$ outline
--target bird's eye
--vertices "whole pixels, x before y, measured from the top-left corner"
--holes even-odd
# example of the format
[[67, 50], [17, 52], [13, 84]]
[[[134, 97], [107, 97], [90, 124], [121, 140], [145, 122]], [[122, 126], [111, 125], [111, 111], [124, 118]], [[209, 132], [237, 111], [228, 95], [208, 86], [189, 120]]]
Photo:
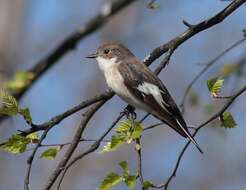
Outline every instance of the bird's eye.
[[104, 52], [104, 54], [107, 54], [111, 51], [109, 49], [105, 49]]

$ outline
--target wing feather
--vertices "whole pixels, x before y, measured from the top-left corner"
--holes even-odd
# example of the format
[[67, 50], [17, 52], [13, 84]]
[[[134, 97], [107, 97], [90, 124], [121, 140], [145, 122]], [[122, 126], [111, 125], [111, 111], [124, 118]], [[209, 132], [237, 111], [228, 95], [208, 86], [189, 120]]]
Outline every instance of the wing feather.
[[[121, 64], [120, 63], [119, 70], [124, 79], [124, 82], [127, 87], [132, 95], [139, 100], [140, 100], [150, 109], [150, 113], [167, 124], [171, 127], [181, 135], [187, 137], [187, 130], [188, 132], [187, 126], [182, 116], [182, 115], [167, 89], [158, 77], [147, 67], [143, 63], [137, 62], [134, 58], [127, 63]], [[180, 127], [179, 123], [182, 125]]]

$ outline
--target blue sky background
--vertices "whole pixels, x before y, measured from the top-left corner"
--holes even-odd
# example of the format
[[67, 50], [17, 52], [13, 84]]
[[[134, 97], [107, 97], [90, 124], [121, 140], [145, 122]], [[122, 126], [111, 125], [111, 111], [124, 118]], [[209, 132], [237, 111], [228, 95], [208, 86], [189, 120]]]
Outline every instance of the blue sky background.
[[[80, 43], [76, 49], [65, 56], [51, 69], [41, 77], [38, 81], [26, 94], [20, 104], [30, 108], [34, 122], [39, 123], [45, 121], [82, 101], [102, 92], [106, 89], [106, 84], [95, 62], [84, 57], [95, 50], [100, 43], [110, 41], [117, 41], [121, 42], [134, 52], [137, 57], [142, 60], [154, 48], [166, 42], [184, 31], [187, 27], [182, 24], [183, 19], [191, 23], [196, 23], [213, 15], [225, 7], [229, 3], [216, 0], [184, 0], [159, 0], [160, 9], [152, 10], [146, 8], [147, 1], [138, 1], [117, 15], [103, 28], [89, 36]], [[246, 95], [242, 95], [230, 110], [233, 114], [238, 125], [235, 129], [226, 129], [208, 127], [204, 128], [196, 138], [205, 153], [204, 155], [200, 155], [194, 146], [190, 146], [184, 157], [176, 178], [171, 184], [169, 188], [178, 190], [191, 189], [211, 190], [216, 189], [231, 190], [229, 189], [240, 190], [246, 188], [246, 168], [245, 164], [246, 156], [245, 146], [246, 140], [245, 115]], [[16, 54], [13, 63], [15, 70], [26, 70], [50, 52], [67, 36], [82, 26], [96, 14], [105, 1], [99, 0], [72, 0], [47, 0], [37, 1], [27, 0], [23, 2], [21, 14], [19, 19], [21, 23], [17, 33], [19, 37], [16, 41]], [[245, 4], [222, 23], [197, 35], [183, 44], [177, 49], [172, 57], [170, 65], [159, 75], [175, 99], [179, 103], [186, 87], [191, 80], [203, 67], [196, 63], [205, 64], [234, 42], [242, 38], [242, 29], [246, 27], [246, 19]], [[164, 182], [168, 177], [175, 164], [178, 154], [186, 141], [170, 129], [163, 127], [146, 132], [143, 136], [143, 168], [144, 178], [157, 183]], [[123, 160], [127, 160], [132, 171], [136, 171], [137, 158], [132, 145], [127, 145], [114, 152], [105, 154], [94, 153], [77, 162], [68, 173], [64, 181], [62, 189], [95, 189], [108, 171], [119, 171], [118, 163]], [[234, 62], [245, 55], [246, 45], [243, 44], [229, 53], [214, 67], [195, 84], [194, 91], [200, 95], [200, 106], [192, 108], [188, 106], [185, 116], [187, 123], [194, 125], [198, 125], [208, 117], [204, 110], [208, 103], [213, 103], [218, 110], [222, 104], [220, 100], [212, 100], [206, 88], [206, 79], [215, 76], [222, 64]], [[24, 176], [27, 168], [26, 160], [30, 152], [19, 155], [11, 155], [0, 151], [0, 168], [1, 172], [0, 185], [2, 190], [22, 189]], [[89, 125], [85, 133], [85, 138], [98, 138], [119, 113], [126, 104], [117, 97], [113, 97], [96, 115]], [[62, 122], [51, 131], [44, 143], [70, 142], [80, 121], [80, 112]], [[65, 148], [54, 161], [35, 159], [31, 177], [31, 189], [40, 189], [44, 184], [52, 170], [63, 155]], [[0, 129], [1, 139], [5, 139], [18, 129], [24, 129], [28, 127], [22, 119], [18, 117], [4, 122]], [[85, 143], [77, 148], [76, 155], [84, 151], [90, 145]], [[245, 78], [241, 78], [237, 83], [238, 88], [246, 83]], [[127, 188], [123, 185], [119, 185], [114, 189], [123, 190]], [[161, 60], [157, 60], [150, 68], [154, 69]], [[155, 121], [151, 117], [145, 124]], [[223, 93], [230, 93], [229, 87]], [[138, 112], [139, 117], [144, 113]]]

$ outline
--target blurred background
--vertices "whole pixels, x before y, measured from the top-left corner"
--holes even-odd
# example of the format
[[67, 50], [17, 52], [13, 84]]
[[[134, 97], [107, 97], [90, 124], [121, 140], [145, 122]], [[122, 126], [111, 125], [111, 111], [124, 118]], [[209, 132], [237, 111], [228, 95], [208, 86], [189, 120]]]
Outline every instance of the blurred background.
[[[153, 10], [146, 7], [149, 1], [144, 0], [134, 3], [116, 15], [103, 28], [84, 39], [75, 50], [67, 54], [53, 67], [39, 79], [20, 101], [21, 105], [29, 107], [34, 123], [41, 123], [77, 104], [82, 101], [102, 92], [106, 89], [106, 83], [94, 60], [85, 59], [86, 55], [94, 51], [102, 42], [115, 41], [122, 42], [141, 60], [156, 47], [168, 41], [184, 31], [187, 27], [182, 24], [183, 19], [192, 23], [196, 23], [212, 16], [226, 6], [229, 2], [216, 0], [174, 0], [156, 1], [161, 7]], [[44, 0], [40, 1], [24, 0], [0, 0], [0, 83], [8, 80], [16, 71], [27, 70], [53, 50], [62, 40], [82, 26], [98, 13], [105, 0]], [[244, 93], [233, 105], [230, 109], [238, 125], [233, 129], [226, 129], [218, 127], [207, 127], [201, 130], [196, 138], [205, 153], [203, 156], [192, 145], [188, 148], [177, 174], [169, 188], [177, 190], [190, 189], [211, 190], [216, 189], [231, 190], [240, 190], [246, 188], [246, 152], [245, 148], [246, 138], [245, 116], [246, 98]], [[171, 63], [161, 72], [160, 77], [178, 103], [180, 103], [186, 87], [196, 74], [202, 69], [204, 65], [235, 42], [243, 37], [242, 29], [246, 27], [246, 14], [245, 5], [237, 10], [222, 23], [195, 36], [180, 46], [175, 52], [171, 59]], [[143, 170], [144, 178], [152, 181], [157, 184], [166, 181], [176, 162], [178, 154], [186, 141], [173, 131], [166, 127], [159, 127], [144, 133], [142, 140], [143, 164]], [[95, 189], [99, 186], [100, 182], [109, 171], [120, 171], [118, 165], [120, 161], [125, 160], [129, 163], [131, 171], [135, 173], [137, 166], [137, 156], [132, 145], [124, 145], [115, 152], [103, 154], [93, 153], [76, 163], [67, 174], [61, 189], [79, 190], [84, 189]], [[206, 85], [206, 79], [216, 76], [222, 64], [235, 63], [246, 56], [246, 44], [242, 44], [230, 52], [224, 57], [197, 82], [192, 91], [196, 96], [196, 104], [190, 100], [186, 102], [185, 118], [188, 124], [199, 125], [223, 105], [224, 100], [213, 100], [209, 94]], [[15, 155], [0, 151], [0, 190], [23, 189], [23, 182], [27, 167], [26, 160], [31, 152]], [[126, 104], [117, 97], [113, 97], [96, 115], [85, 132], [84, 138], [97, 138], [112, 122]], [[45, 143], [55, 143], [70, 142], [79, 123], [81, 116], [81, 112], [66, 119], [50, 131]], [[43, 186], [51, 172], [64, 153], [65, 147], [59, 154], [55, 160], [49, 161], [37, 158], [34, 162], [31, 177], [31, 189], [39, 189]], [[28, 127], [21, 117], [14, 117], [4, 121], [0, 127], [0, 136], [1, 142], [9, 137], [18, 130], [22, 130]], [[245, 84], [245, 71], [243, 75], [226, 79], [222, 95], [227, 95], [231, 94]], [[82, 143], [77, 149], [76, 155], [83, 152], [91, 143]], [[128, 189], [122, 184], [114, 188], [118, 190]], [[146, 126], [156, 120], [150, 117], [145, 123]], [[150, 68], [154, 69], [161, 60], [157, 60]], [[138, 112], [139, 119], [145, 113]], [[45, 150], [41, 148], [37, 156]], [[139, 189], [138, 183], [135, 189]]]

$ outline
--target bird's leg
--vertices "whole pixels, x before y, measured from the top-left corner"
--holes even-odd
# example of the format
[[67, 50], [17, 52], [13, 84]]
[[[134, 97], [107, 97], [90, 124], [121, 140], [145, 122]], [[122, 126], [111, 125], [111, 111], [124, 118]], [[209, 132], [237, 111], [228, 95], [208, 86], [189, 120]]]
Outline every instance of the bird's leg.
[[[135, 119], [136, 119], [136, 113], [134, 112], [134, 114], [131, 113], [129, 117], [131, 123], [131, 125], [129, 130], [131, 135], [133, 132], [135, 127]], [[134, 115], [135, 114], [135, 115]], [[135, 117], [135, 118], [134, 117]]]
[[135, 108], [130, 105], [128, 105], [128, 106], [124, 108], [123, 112], [121, 112], [121, 113], [126, 115], [127, 119], [131, 119], [135, 120], [137, 118], [137, 114], [135, 112]]
[[131, 134], [134, 130], [135, 126], [135, 119], [137, 118], [137, 114], [135, 112], [135, 108], [130, 105], [128, 105], [125, 109], [127, 117], [127, 119], [129, 119], [131, 123], [131, 127], [130, 127], [129, 131]]
[[124, 108], [123, 112], [121, 112], [121, 114], [125, 114], [128, 120], [129, 119], [131, 123], [131, 125], [129, 131], [131, 134], [134, 130], [135, 126], [135, 122], [134, 122], [137, 117], [137, 114], [135, 112], [135, 108], [130, 105], [128, 105], [128, 106]]

